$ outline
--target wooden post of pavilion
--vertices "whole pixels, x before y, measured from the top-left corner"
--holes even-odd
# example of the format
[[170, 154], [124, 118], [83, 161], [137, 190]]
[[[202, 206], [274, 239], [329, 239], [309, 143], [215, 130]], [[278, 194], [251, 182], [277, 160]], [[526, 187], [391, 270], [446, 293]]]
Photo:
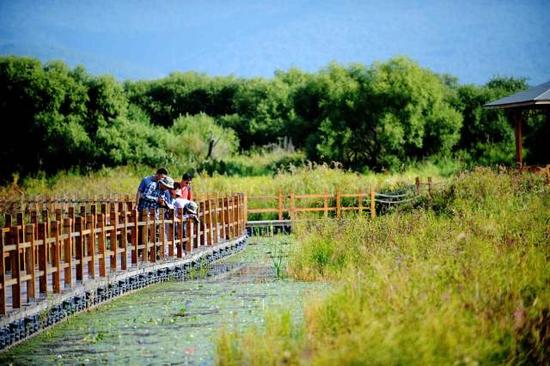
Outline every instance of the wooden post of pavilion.
[[485, 108], [492, 109], [505, 109], [507, 112], [507, 116], [513, 123], [515, 131], [516, 159], [516, 164], [519, 169], [523, 168], [522, 129], [523, 127], [524, 111], [534, 109], [545, 110], [548, 122], [550, 106], [550, 81], [545, 83], [500, 99], [485, 104]]

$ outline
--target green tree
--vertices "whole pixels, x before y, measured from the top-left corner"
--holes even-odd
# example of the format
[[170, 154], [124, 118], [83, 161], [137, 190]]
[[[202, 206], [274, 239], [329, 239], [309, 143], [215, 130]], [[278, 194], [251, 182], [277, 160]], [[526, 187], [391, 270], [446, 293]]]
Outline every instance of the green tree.
[[188, 167], [195, 167], [209, 160], [222, 160], [232, 155], [236, 152], [238, 145], [238, 140], [233, 130], [219, 126], [212, 117], [202, 113], [194, 116], [188, 115], [179, 117], [175, 120], [174, 124], [170, 129], [170, 137], [167, 143], [167, 151], [177, 158], [182, 165]]
[[465, 156], [470, 163], [487, 165], [492, 164], [509, 164], [513, 162], [515, 153], [513, 129], [504, 111], [497, 109], [485, 109], [484, 104], [527, 88], [526, 80], [501, 77], [492, 78], [485, 86], [467, 85], [459, 86], [452, 102], [454, 108], [462, 113], [464, 121], [459, 142], [455, 148], [461, 156]]

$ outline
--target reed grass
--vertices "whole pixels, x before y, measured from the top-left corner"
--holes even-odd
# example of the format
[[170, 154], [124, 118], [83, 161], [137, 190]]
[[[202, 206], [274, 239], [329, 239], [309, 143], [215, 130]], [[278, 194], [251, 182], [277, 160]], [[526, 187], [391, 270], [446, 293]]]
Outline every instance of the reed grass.
[[[275, 336], [283, 318], [264, 328], [222, 335], [220, 342], [230, 339], [239, 356], [235, 358], [222, 348], [218, 349], [219, 364], [232, 364], [236, 359], [249, 365], [270, 364], [357, 365], [368, 364], [470, 365], [485, 364], [545, 364], [550, 356], [550, 188], [543, 178], [531, 175], [497, 174], [485, 168], [472, 173], [461, 175], [422, 207], [394, 213], [372, 220], [361, 217], [343, 220], [325, 220], [299, 227], [295, 235], [296, 245], [289, 258], [288, 271], [297, 280], [331, 281], [336, 289], [329, 297], [312, 298], [305, 304], [303, 324], [292, 324], [292, 337], [284, 334]], [[271, 343], [286, 349], [276, 353], [267, 352]]]
[[[300, 194], [328, 192], [332, 194], [338, 190], [351, 193], [384, 187], [390, 187], [402, 184], [413, 184], [417, 175], [425, 182], [428, 176], [439, 182], [456, 170], [445, 166], [439, 167], [428, 162], [412, 166], [402, 172], [378, 174], [372, 173], [362, 174], [345, 170], [336, 163], [332, 165], [309, 163], [301, 167], [288, 166], [272, 175], [254, 176], [230, 176], [215, 174], [197, 173], [192, 183], [195, 194], [201, 196], [242, 192], [252, 195], [276, 194], [280, 191], [286, 194], [293, 192]], [[19, 198], [23, 196], [47, 195], [58, 196], [65, 195], [81, 197], [99, 195], [134, 195], [142, 178], [154, 173], [154, 169], [142, 166], [125, 166], [127, 167], [107, 168], [85, 174], [70, 172], [61, 172], [52, 176], [39, 175], [20, 180], [16, 175], [10, 184], [0, 187], [0, 199]], [[176, 181], [180, 179], [183, 172], [172, 169], [168, 171]]]

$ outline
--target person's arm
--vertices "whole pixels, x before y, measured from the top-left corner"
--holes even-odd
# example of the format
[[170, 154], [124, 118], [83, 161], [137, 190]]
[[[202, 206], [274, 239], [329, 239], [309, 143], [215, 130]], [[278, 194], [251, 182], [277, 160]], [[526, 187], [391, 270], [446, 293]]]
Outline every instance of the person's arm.
[[142, 180], [139, 185], [136, 194], [136, 205], [139, 204], [139, 200], [142, 194], [142, 193], [145, 188], [145, 179], [142, 179]]
[[166, 190], [162, 195], [164, 198], [164, 200], [165, 208], [170, 209], [174, 209], [174, 205], [175, 201], [171, 196], [170, 191]]
[[158, 196], [155, 192], [157, 187], [157, 183], [155, 182], [151, 182], [147, 187], [143, 195], [141, 195], [141, 199], [143, 199], [150, 202], [157, 202], [159, 197]]
[[192, 189], [190, 184], [188, 187], [188, 200], [192, 201], [193, 200], [192, 195]]

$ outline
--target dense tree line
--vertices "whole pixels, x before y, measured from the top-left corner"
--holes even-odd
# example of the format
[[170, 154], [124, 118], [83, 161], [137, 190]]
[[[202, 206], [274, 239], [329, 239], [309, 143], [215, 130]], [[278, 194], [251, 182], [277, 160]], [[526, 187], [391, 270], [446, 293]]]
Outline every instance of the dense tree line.
[[[496, 78], [482, 86], [461, 85], [452, 76], [436, 74], [403, 57], [368, 66], [356, 65], [344, 66], [334, 63], [316, 73], [307, 73], [297, 69], [276, 72], [272, 79], [255, 78], [213, 77], [192, 72], [171, 74], [160, 80], [119, 82], [109, 75], [92, 76], [81, 67], [71, 69], [61, 62], [42, 63], [33, 58], [0, 57], [0, 110], [5, 136], [0, 152], [1, 161], [0, 180], [11, 179], [12, 174], [52, 173], [62, 169], [91, 169], [128, 164], [164, 165], [173, 162], [185, 167], [199, 166], [206, 161], [221, 162], [234, 154], [288, 138], [313, 161], [337, 161], [352, 169], [390, 169], [417, 160], [442, 156], [457, 156], [469, 162], [487, 164], [513, 161], [513, 130], [502, 112], [482, 108], [486, 102], [528, 87], [524, 79]], [[549, 156], [547, 144], [541, 143], [550, 137], [550, 128], [540, 117], [530, 117], [526, 132], [528, 160], [540, 162]]]

